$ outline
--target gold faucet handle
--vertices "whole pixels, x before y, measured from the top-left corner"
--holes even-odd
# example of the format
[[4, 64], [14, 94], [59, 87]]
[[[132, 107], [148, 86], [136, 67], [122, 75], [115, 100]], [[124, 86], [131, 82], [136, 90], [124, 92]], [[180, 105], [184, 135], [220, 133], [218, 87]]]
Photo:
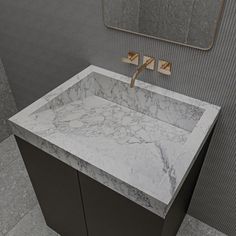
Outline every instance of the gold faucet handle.
[[127, 58], [125, 57], [122, 58], [122, 62], [135, 65], [139, 65], [139, 54], [134, 52], [129, 52]]
[[172, 64], [170, 62], [163, 60], [159, 60], [158, 67], [158, 72], [163, 74], [166, 75], [171, 75]]
[[146, 69], [153, 70], [155, 69], [156, 59], [154, 57], [144, 56], [143, 59], [143, 64], [147, 65], [146, 66]]

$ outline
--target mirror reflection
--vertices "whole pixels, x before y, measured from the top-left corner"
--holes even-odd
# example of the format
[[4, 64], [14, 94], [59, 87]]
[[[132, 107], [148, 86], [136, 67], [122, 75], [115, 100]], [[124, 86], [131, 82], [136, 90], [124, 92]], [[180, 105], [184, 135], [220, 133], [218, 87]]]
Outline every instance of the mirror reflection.
[[206, 49], [210, 49], [213, 43], [218, 23], [220, 18], [220, 14], [223, 7], [223, 0], [103, 0], [103, 6], [104, 22], [106, 26], [113, 28], [143, 35], [190, 46], [206, 50]]

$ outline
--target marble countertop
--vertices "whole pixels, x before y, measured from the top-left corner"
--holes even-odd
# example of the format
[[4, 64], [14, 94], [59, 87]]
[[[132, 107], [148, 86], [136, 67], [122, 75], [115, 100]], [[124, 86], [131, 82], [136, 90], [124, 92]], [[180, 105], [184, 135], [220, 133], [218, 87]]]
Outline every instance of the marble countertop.
[[156, 214], [164, 218], [183, 183], [197, 156], [216, 121], [220, 108], [214, 105], [179, 94], [138, 80], [134, 89], [129, 88], [130, 78], [95, 66], [89, 67], [29, 106], [11, 118], [10, 123], [14, 134], [99, 182]]

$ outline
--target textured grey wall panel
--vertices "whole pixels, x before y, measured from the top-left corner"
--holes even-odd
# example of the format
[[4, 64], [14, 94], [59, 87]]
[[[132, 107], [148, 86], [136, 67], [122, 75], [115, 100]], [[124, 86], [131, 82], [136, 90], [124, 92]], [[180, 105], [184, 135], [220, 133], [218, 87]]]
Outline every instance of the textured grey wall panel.
[[7, 79], [4, 68], [0, 58], [0, 142], [6, 138], [11, 134], [11, 131], [7, 123], [7, 119], [16, 113], [16, 105]]
[[137, 51], [149, 55], [173, 61], [173, 69], [171, 77], [166, 77], [154, 72], [147, 71], [141, 78], [147, 82], [222, 106], [222, 110], [216, 130], [189, 210], [193, 216], [222, 231], [231, 236], [236, 236], [236, 88], [236, 0], [227, 0], [222, 22], [215, 45], [211, 50], [206, 52], [143, 37], [108, 29], [103, 24], [101, 10], [101, 0], [46, 0], [42, 1], [26, 0], [0, 0], [0, 52], [15, 96], [19, 107], [24, 107], [89, 64], [94, 64], [114, 71], [129, 75], [134, 71], [134, 67], [121, 63], [120, 58], [126, 55], [129, 50]]

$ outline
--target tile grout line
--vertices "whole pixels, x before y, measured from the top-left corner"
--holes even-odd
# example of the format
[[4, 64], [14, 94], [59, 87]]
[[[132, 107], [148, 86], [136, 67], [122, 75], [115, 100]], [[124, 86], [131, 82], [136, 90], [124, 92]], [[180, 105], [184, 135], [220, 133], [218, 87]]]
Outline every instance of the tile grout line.
[[12, 231], [25, 217], [32, 211], [37, 207], [38, 203], [38, 201], [34, 206], [25, 213], [20, 219], [12, 228], [7, 231], [9, 232], [4, 233], [2, 231], [3, 236], [7, 236], [8, 233], [10, 233], [10, 231]]

